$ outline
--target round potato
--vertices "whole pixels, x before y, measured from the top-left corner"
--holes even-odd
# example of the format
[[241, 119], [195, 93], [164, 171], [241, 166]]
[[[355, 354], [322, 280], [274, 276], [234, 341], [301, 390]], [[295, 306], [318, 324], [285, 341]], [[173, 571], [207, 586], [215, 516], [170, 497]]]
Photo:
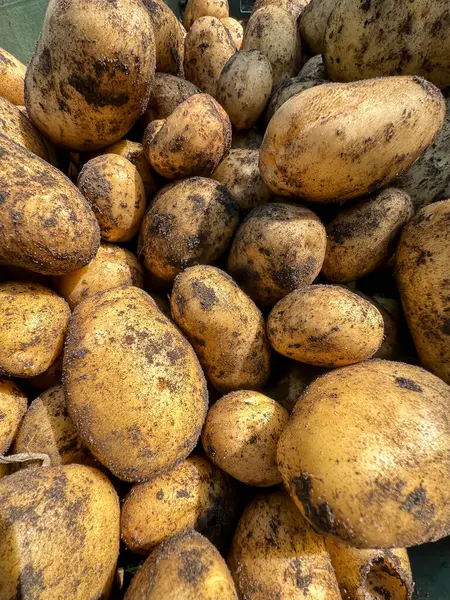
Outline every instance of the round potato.
[[114, 154], [105, 154], [89, 160], [83, 167], [78, 178], [78, 188], [90, 203], [99, 223], [101, 236], [105, 241], [116, 242], [124, 242], [132, 239], [138, 231], [144, 214], [146, 205], [145, 192], [142, 180], [136, 167], [124, 157]]
[[209, 458], [224, 471], [245, 484], [262, 487], [267, 487], [281, 483], [281, 477], [276, 464], [276, 452], [278, 440], [289, 418], [288, 412], [274, 400], [258, 392], [246, 391], [237, 391], [224, 396], [211, 406], [208, 412], [202, 434], [202, 444]]
[[327, 79], [323, 62], [323, 56], [320, 54], [314, 56], [306, 62], [300, 70], [298, 76], [306, 79], [325, 80]]
[[43, 159], [49, 162], [49, 156], [46, 144], [40, 133], [33, 125], [27, 116], [15, 105], [5, 98], [0, 97], [0, 120], [1, 132], [12, 140]]
[[162, 0], [142, 0], [142, 1], [150, 16], [154, 34], [156, 58], [156, 72], [171, 73], [175, 75], [179, 75], [183, 69], [184, 47], [184, 34], [176, 16], [169, 6]]
[[62, 380], [62, 373], [63, 351], [60, 354], [47, 370], [40, 374], [35, 376], [28, 379], [28, 382], [37, 388], [42, 390], [46, 390], [52, 387], [56, 386], [60, 384]]
[[188, 0], [185, 7], [183, 18], [183, 25], [187, 32], [189, 31], [194, 22], [198, 19], [205, 16], [216, 17], [217, 19], [221, 19], [229, 17], [229, 7], [228, 0]]
[[249, 214], [236, 233], [228, 259], [227, 270], [247, 294], [259, 305], [270, 306], [297, 288], [310, 285], [320, 272], [325, 254], [326, 244], [325, 228], [317, 216], [307, 208], [283, 203], [272, 203], [253, 209]]
[[147, 480], [173, 467], [187, 457], [197, 443], [207, 410], [206, 382], [194, 351], [175, 326], [168, 320], [144, 291], [133, 287], [122, 287], [95, 294], [78, 305], [72, 315], [64, 354], [63, 377], [69, 413], [83, 442], [100, 462], [119, 478], [126, 481], [140, 481]]
[[270, 352], [265, 330], [264, 319], [256, 306], [226, 273], [214, 267], [201, 265], [188, 268], [176, 277], [171, 296], [171, 309], [176, 324], [184, 331], [194, 348], [210, 382], [219, 392], [226, 393], [231, 391], [263, 387], [269, 375], [270, 367]]
[[254, 150], [258, 149], [261, 145], [263, 138], [263, 134], [259, 132], [255, 127], [247, 131], [239, 131], [233, 132], [231, 147], [233, 149], [250, 149]]
[[316, 528], [324, 532], [334, 534], [355, 547], [369, 548], [407, 547], [448, 536], [450, 529], [450, 509], [444, 476], [450, 466], [450, 421], [448, 411], [450, 388], [441, 380], [419, 367], [376, 359], [333, 371], [314, 381], [303, 394], [281, 436], [278, 448], [278, 464], [285, 485], [297, 505]]
[[349, 290], [339, 286], [325, 285], [313, 285], [292, 292], [277, 303], [270, 313], [267, 324], [267, 330], [270, 343], [275, 350], [283, 355], [308, 364], [326, 367], [334, 367], [352, 364], [372, 357], [381, 345], [384, 333], [383, 319], [377, 308], [372, 304]]
[[239, 209], [237, 204], [229, 190], [212, 179], [196, 177], [171, 184], [163, 188], [153, 200], [143, 220], [139, 241], [139, 254], [142, 258], [145, 266], [149, 271], [161, 280], [172, 282], [176, 275], [188, 267], [197, 264], [212, 264], [227, 250], [239, 221]]
[[151, 85], [150, 94], [148, 105], [146, 110], [142, 117], [143, 124], [146, 126], [153, 121], [165, 119], [183, 102], [191, 96], [201, 93], [200, 89], [190, 82], [170, 74], [164, 73], [156, 73]]
[[308, 4], [301, 16], [300, 23], [300, 32], [302, 41], [311, 53], [315, 55], [322, 54], [324, 49], [323, 41], [328, 20], [331, 13], [339, 0], [312, 0]]
[[16, 106], [24, 105], [24, 81], [26, 70], [26, 66], [5, 50], [0, 47], [0, 97], [4, 97]]
[[89, 600], [110, 596], [119, 549], [120, 523], [119, 501], [116, 492], [107, 478], [96, 469], [80, 465], [67, 465], [62, 467], [30, 468], [8, 476], [0, 480], [0, 563], [1, 598], [15, 598], [19, 589], [22, 600], [45, 600], [61, 598], [81, 598]]
[[232, 39], [236, 47], [236, 49], [238, 52], [241, 48], [243, 39], [244, 31], [243, 27], [240, 22], [230, 17], [220, 18], [222, 24], [224, 25]]
[[259, 9], [268, 6], [274, 6], [279, 7], [287, 11], [293, 18], [295, 22], [302, 13], [311, 0], [255, 0], [252, 11], [254, 13]]
[[341, 600], [337, 581], [322, 536], [318, 535], [299, 512], [290, 498], [283, 490], [259, 495], [247, 506], [240, 520], [234, 536], [229, 559], [230, 568], [240, 598], [255, 600], [266, 600], [273, 598], [279, 600]]
[[262, 177], [273, 192], [283, 196], [299, 196], [314, 202], [338, 202], [364, 195], [385, 186], [410, 167], [432, 142], [442, 126], [445, 114], [445, 104], [441, 93], [433, 85], [418, 77], [392, 77], [375, 79], [346, 84], [326, 84], [309, 89], [287, 101], [276, 113], [269, 123], [260, 152], [260, 166]]
[[49, 289], [38, 284], [30, 284], [15, 282], [0, 283], [0, 338], [2, 342], [0, 346], [0, 374], [18, 377], [30, 377], [45, 372], [59, 355], [62, 349], [71, 311], [65, 300]]
[[16, 385], [14, 381], [0, 377], [0, 455], [6, 453], [15, 438], [22, 419], [27, 410], [27, 398], [20, 388]]
[[327, 82], [321, 79], [315, 79], [299, 76], [286, 79], [275, 88], [268, 103], [265, 114], [265, 122], [268, 124], [276, 111], [292, 97], [306, 90]]

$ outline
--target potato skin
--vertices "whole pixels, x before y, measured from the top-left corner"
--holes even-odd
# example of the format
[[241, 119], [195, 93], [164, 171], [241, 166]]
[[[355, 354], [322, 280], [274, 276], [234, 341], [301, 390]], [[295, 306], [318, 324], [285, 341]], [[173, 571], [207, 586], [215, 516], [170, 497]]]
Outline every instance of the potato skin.
[[266, 600], [273, 598], [281, 600], [323, 600], [337, 600], [341, 598], [331, 562], [324, 545], [323, 537], [317, 534], [296, 508], [289, 496], [283, 490], [257, 495], [246, 508], [240, 520], [234, 536], [229, 559], [229, 566], [240, 598], [248, 600]]
[[375, 306], [349, 290], [339, 286], [325, 285], [312, 285], [292, 292], [279, 301], [272, 310], [267, 320], [267, 332], [271, 346], [279, 353], [304, 363], [326, 367], [336, 367], [359, 362], [373, 356], [380, 346], [383, 339], [384, 328], [382, 316]]
[[324, 263], [322, 269], [322, 273], [329, 281], [342, 282], [349, 282], [357, 280], [387, 262], [393, 252], [401, 229], [414, 214], [413, 204], [409, 196], [404, 192], [395, 188], [386, 188], [376, 195], [368, 198], [361, 199], [340, 211], [337, 216], [327, 224], [327, 245]]
[[326, 242], [325, 228], [318, 217], [307, 208], [283, 203], [272, 203], [253, 209], [236, 232], [228, 259], [227, 270], [247, 294], [259, 305], [272, 306], [283, 297], [297, 288], [310, 285], [320, 272], [325, 254]]
[[191, 342], [211, 384], [219, 391], [224, 393], [242, 389], [257, 389], [264, 385], [269, 375], [270, 365], [270, 352], [265, 330], [264, 319], [256, 306], [226, 273], [214, 267], [201, 265], [188, 268], [176, 277], [171, 296], [171, 307], [174, 320]]
[[25, 113], [20, 111], [18, 107], [5, 98], [0, 97], [0, 121], [2, 133], [12, 140], [43, 159], [49, 162], [49, 156], [46, 144], [39, 131], [33, 125]]
[[299, 77], [311, 79], [327, 80], [325, 69], [323, 62], [323, 58], [322, 54], [317, 54], [308, 60], [303, 66], [299, 72]]
[[191, 96], [201, 93], [200, 89], [191, 82], [167, 73], [156, 73], [151, 85], [148, 105], [142, 117], [142, 120], [145, 126], [155, 120], [166, 119], [177, 107], [181, 103]]
[[27, 397], [12, 379], [0, 378], [0, 455], [6, 453], [15, 438], [23, 417], [27, 410]]
[[237, 204], [229, 190], [212, 179], [196, 177], [183, 180], [164, 187], [153, 200], [144, 218], [141, 229], [138, 252], [146, 268], [153, 274], [164, 281], [172, 282], [176, 275], [188, 267], [197, 264], [212, 264], [227, 250], [239, 221], [239, 209]]
[[0, 283], [0, 337], [2, 341], [0, 348], [0, 374], [26, 378], [43, 373], [55, 361], [62, 349], [71, 311], [65, 300], [49, 289], [38, 284], [29, 284], [17, 282]]
[[229, 17], [229, 7], [228, 0], [189, 0], [186, 4], [182, 22], [185, 29], [189, 32], [190, 29], [195, 21], [200, 18], [205, 16], [216, 17], [217, 19], [221, 19]]
[[95, 469], [80, 465], [68, 465], [60, 467], [34, 468], [23, 470], [0, 480], [0, 535], [2, 542], [0, 549], [0, 598], [14, 598], [20, 588], [20, 597], [26, 600], [52, 600], [58, 598], [82, 598], [88, 600], [108, 597], [111, 590], [119, 550], [120, 518], [119, 499], [107, 477]]
[[269, 123], [260, 152], [260, 166], [262, 177], [273, 192], [282, 196], [298, 196], [314, 202], [339, 202], [367, 194], [387, 185], [400, 173], [405, 172], [433, 141], [443, 123], [445, 112], [445, 104], [441, 93], [431, 84], [420, 78], [407, 76], [375, 79], [345, 84], [325, 84], [305, 91], [287, 101], [277, 112]]
[[120, 479], [131, 482], [147, 480], [171, 468], [186, 458], [197, 443], [207, 410], [206, 382], [194, 351], [177, 329], [162, 313], [151, 298], [142, 290], [132, 287], [122, 287], [95, 294], [78, 305], [72, 315], [64, 353], [63, 378], [69, 413], [84, 443], [99, 461]]
[[177, 18], [172, 10], [163, 0], [142, 0], [143, 4], [149, 13], [154, 34], [156, 58], [156, 71], [179, 75], [183, 68], [184, 46], [184, 35]]
[[397, 282], [406, 319], [422, 364], [445, 381], [450, 384], [450, 321], [448, 311], [450, 248], [450, 200], [445, 200], [422, 208], [404, 229], [396, 253], [396, 266]]
[[238, 21], [233, 18], [229, 17], [225, 17], [220, 19], [221, 22], [225, 27], [230, 35], [236, 47], [236, 49], [238, 52], [241, 48], [243, 39], [244, 31], [243, 26]]
[[[408, 547], [447, 536], [450, 530], [450, 509], [445, 488], [442, 484], [449, 467], [449, 439], [450, 422], [448, 411], [450, 388], [440, 379], [418, 367], [395, 362], [374, 359], [330, 372], [312, 383], [301, 396], [281, 437], [278, 447], [278, 464], [285, 485], [296, 504], [317, 529], [337, 536], [355, 547], [368, 548]], [[411, 448], [416, 449], [411, 461]]]
[[315, 55], [322, 54], [324, 49], [323, 42], [328, 19], [339, 0], [312, 0], [305, 9], [301, 16], [299, 29], [302, 41], [310, 51]]
[[5, 50], [0, 47], [0, 96], [5, 98], [15, 105], [17, 106], [24, 105], [24, 80], [27, 67], [16, 58]]
[[253, 6], [252, 13], [256, 12], [259, 9], [268, 6], [274, 6], [279, 7], [283, 9], [289, 13], [293, 18], [295, 22], [305, 9], [311, 0], [255, 0]]
[[63, 350], [60, 354], [50, 366], [48, 369], [39, 375], [29, 378], [28, 382], [38, 389], [45, 390], [60, 384], [62, 380], [62, 372]]
[[58, 275], [70, 272], [87, 264], [95, 254], [100, 242], [99, 227], [94, 215], [87, 202], [72, 183], [58, 170], [0, 133], [0, 197], [3, 201], [0, 205], [0, 263], [21, 267], [43, 274]]
[[298, 76], [283, 80], [273, 91], [266, 108], [265, 119], [267, 125], [277, 110], [291, 98], [304, 91], [327, 82], [321, 79], [316, 79], [306, 78], [302, 76]]

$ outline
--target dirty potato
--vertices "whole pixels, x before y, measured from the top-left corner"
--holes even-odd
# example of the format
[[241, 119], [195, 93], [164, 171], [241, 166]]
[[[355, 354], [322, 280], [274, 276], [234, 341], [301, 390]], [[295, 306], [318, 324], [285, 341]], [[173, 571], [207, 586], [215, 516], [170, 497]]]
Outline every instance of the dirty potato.
[[26, 70], [26, 66], [5, 50], [0, 47], [0, 96], [5, 98], [15, 105], [17, 106], [24, 105], [24, 81]]
[[292, 97], [306, 90], [327, 82], [320, 79], [312, 79], [299, 76], [286, 79], [275, 88], [268, 102], [265, 114], [265, 122], [268, 124], [276, 111]]
[[18, 144], [45, 160], [49, 162], [49, 155], [46, 144], [40, 133], [25, 114], [19, 110], [19, 108], [5, 98], [0, 97], [0, 132]]
[[171, 73], [174, 75], [179, 75], [183, 68], [184, 46], [184, 35], [176, 16], [169, 6], [162, 0], [141, 0], [150, 15], [154, 36], [156, 59], [156, 71], [161, 73]]
[[331, 13], [339, 0], [312, 0], [308, 4], [301, 16], [299, 27], [302, 41], [310, 52], [316, 55], [322, 54], [324, 49], [323, 45], [323, 41], [328, 20]]
[[188, 0], [185, 7], [183, 18], [183, 25], [187, 32], [189, 31], [194, 22], [199, 18], [207, 16], [215, 17], [219, 19], [229, 18], [229, 9], [228, 0]]
[[6, 453], [15, 438], [22, 419], [27, 410], [27, 397], [14, 381], [0, 377], [0, 455]]
[[282, 8], [288, 12], [292, 16], [294, 20], [297, 20], [311, 0], [255, 0], [252, 11], [254, 13], [259, 9], [268, 6], [276, 6]]
[[299, 72], [298, 76], [307, 79], [314, 79], [325, 80], [327, 79], [323, 62], [323, 56], [320, 54], [314, 56], [305, 63]]
[[244, 31], [243, 27], [240, 22], [230, 17], [220, 18], [222, 24], [224, 25], [232, 39], [236, 47], [236, 49], [238, 52], [241, 48], [243, 39]]
[[191, 82], [167, 73], [156, 73], [151, 85], [149, 101], [145, 112], [142, 117], [142, 121], [145, 127], [153, 121], [158, 120], [165, 119], [183, 102], [191, 96], [201, 93], [200, 89]]

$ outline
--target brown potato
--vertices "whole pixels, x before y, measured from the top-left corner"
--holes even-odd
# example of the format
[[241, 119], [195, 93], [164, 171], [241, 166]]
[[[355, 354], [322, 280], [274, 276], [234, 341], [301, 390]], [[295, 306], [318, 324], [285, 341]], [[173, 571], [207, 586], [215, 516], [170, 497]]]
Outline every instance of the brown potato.
[[227, 270], [247, 294], [259, 305], [270, 306], [297, 288], [310, 285], [320, 272], [325, 254], [326, 244], [325, 228], [318, 217], [309, 209], [299, 206], [282, 203], [271, 203], [252, 210], [239, 228], [235, 236], [228, 259]]
[[259, 132], [255, 127], [247, 131], [239, 131], [233, 132], [231, 147], [233, 149], [259, 149], [262, 143], [263, 138], [263, 134]]
[[156, 73], [151, 85], [149, 101], [145, 112], [142, 117], [142, 121], [145, 127], [153, 121], [165, 119], [183, 102], [191, 96], [201, 93], [200, 89], [188, 81], [167, 73]]
[[236, 390], [262, 388], [268, 378], [270, 369], [270, 352], [265, 331], [264, 319], [256, 306], [226, 273], [214, 267], [201, 265], [188, 268], [176, 277], [171, 296], [171, 307], [174, 320], [191, 342], [211, 384], [219, 391], [224, 393]]
[[28, 379], [28, 382], [39, 389], [46, 390], [52, 387], [56, 386], [60, 384], [62, 380], [62, 373], [63, 351], [60, 354], [47, 370], [40, 374], [35, 376]]
[[184, 48], [184, 35], [176, 16], [169, 6], [162, 0], [142, 0], [142, 1], [150, 16], [153, 28], [155, 44], [156, 58], [156, 71], [179, 75], [183, 68]]
[[270, 344], [279, 353], [304, 363], [326, 367], [336, 367], [359, 362], [373, 356], [382, 343], [384, 331], [383, 318], [375, 306], [349, 290], [339, 286], [325, 285], [313, 285], [302, 289], [298, 289], [286, 296], [275, 305], [268, 318], [267, 329]]
[[0, 377], [0, 455], [6, 453], [15, 438], [23, 417], [27, 410], [27, 398], [14, 381]]
[[279, 7], [287, 11], [292, 16], [294, 20], [297, 20], [311, 0], [255, 0], [253, 6], [252, 13], [256, 12], [259, 9], [268, 6], [274, 6]]
[[15, 105], [24, 105], [24, 81], [26, 70], [26, 66], [5, 50], [0, 47], [0, 96], [5, 98]]
[[323, 84], [326, 81], [319, 79], [313, 79], [299, 76], [286, 79], [275, 88], [271, 96], [266, 109], [265, 118], [266, 125], [268, 124], [276, 111], [292, 97], [306, 90]]
[[240, 22], [230, 17], [225, 17], [220, 19], [221, 23], [225, 26], [235, 45], [238, 52], [241, 48], [243, 39], [244, 31], [243, 27]]
[[183, 25], [187, 32], [189, 31], [194, 22], [199, 18], [207, 16], [216, 17], [217, 19], [221, 19], [229, 17], [229, 9], [228, 0], [188, 0], [185, 7], [183, 18]]
[[339, 0], [312, 0], [308, 4], [301, 16], [300, 23], [300, 32], [302, 41], [313, 54], [322, 54], [324, 49], [323, 42], [328, 19], [331, 13]]
[[45, 160], [49, 162], [49, 156], [46, 144], [39, 131], [33, 125], [27, 116], [19, 110], [19, 108], [5, 98], [0, 97], [0, 121], [1, 133], [5, 135], [18, 144]]
[[323, 62], [323, 58], [322, 53], [314, 56], [306, 62], [300, 70], [298, 76], [306, 79], [327, 80], [325, 69]]

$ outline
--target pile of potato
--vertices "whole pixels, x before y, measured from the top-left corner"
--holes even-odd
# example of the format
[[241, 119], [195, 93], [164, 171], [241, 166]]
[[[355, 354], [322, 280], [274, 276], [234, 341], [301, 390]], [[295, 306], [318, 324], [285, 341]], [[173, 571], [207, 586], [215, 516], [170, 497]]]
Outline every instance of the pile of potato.
[[414, 586], [406, 548], [450, 536], [450, 106], [444, 90], [450, 83], [450, 13], [447, 0], [258, 0], [246, 25], [230, 17], [227, 0], [188, 0], [182, 25], [163, 0], [50, 0], [41, 37], [27, 68], [3, 49], [0, 55], [0, 600], [93, 600], [124, 597], [128, 600], [411, 600]]

